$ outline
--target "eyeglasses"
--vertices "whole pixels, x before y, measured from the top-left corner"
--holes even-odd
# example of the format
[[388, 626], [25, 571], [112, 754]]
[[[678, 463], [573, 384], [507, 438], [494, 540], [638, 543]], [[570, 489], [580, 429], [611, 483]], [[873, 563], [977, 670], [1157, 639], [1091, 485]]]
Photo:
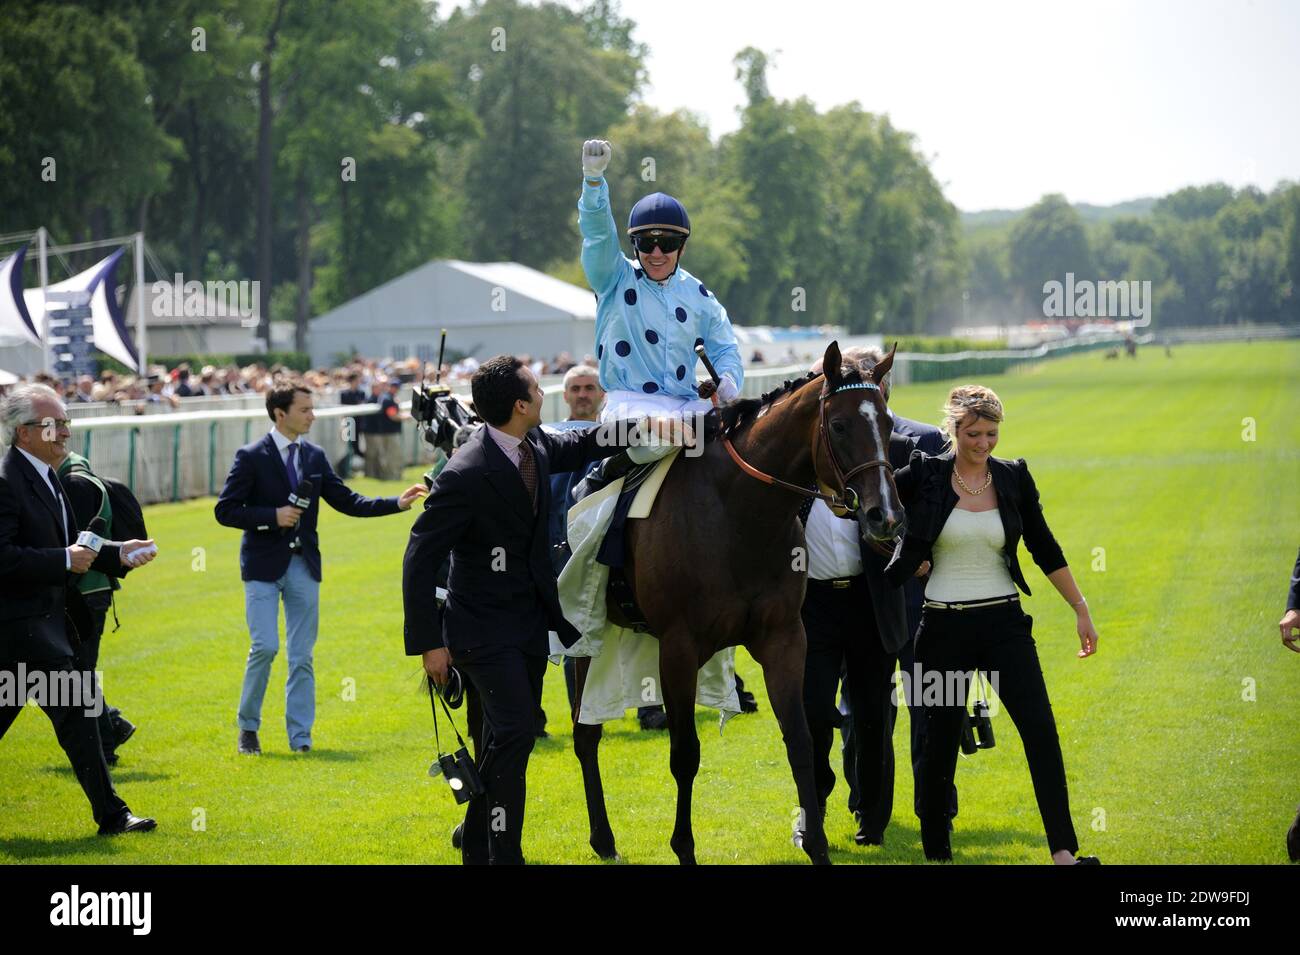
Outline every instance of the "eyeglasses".
[[682, 235], [664, 234], [654, 235], [647, 233], [639, 233], [631, 236], [631, 243], [638, 252], [649, 254], [657, 245], [663, 253], [668, 254], [679, 250], [684, 244], [687, 237]]
[[49, 418], [42, 420], [21, 422], [22, 426], [35, 427], [47, 427], [51, 425], [55, 426], [59, 430], [66, 429], [70, 430], [73, 423], [71, 419], [56, 419]]

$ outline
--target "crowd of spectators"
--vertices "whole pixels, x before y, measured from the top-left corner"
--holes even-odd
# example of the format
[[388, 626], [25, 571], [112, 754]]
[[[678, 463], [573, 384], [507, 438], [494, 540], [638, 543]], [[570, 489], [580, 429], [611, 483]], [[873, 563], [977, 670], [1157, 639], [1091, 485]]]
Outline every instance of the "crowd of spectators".
[[[390, 383], [405, 385], [417, 382], [422, 372], [432, 379], [434, 368], [422, 368], [419, 359], [377, 360], [358, 357], [340, 367], [299, 371], [280, 364], [261, 364], [192, 367], [184, 363], [170, 368], [160, 364], [151, 366], [147, 376], [105, 370], [97, 376], [85, 375], [64, 382], [44, 371], [24, 379], [48, 385], [60, 393], [69, 405], [93, 402], [126, 406], [141, 414], [157, 405], [163, 410], [181, 408], [187, 399], [264, 394], [277, 384], [302, 384], [320, 396], [347, 391], [355, 374], [366, 391], [376, 386], [385, 390]], [[579, 363], [564, 351], [549, 361], [521, 355], [537, 376], [560, 375]], [[467, 382], [480, 364], [474, 357], [442, 365], [442, 380], [449, 383]], [[591, 356], [586, 356], [586, 363], [595, 362]], [[0, 396], [7, 387], [0, 383]]]

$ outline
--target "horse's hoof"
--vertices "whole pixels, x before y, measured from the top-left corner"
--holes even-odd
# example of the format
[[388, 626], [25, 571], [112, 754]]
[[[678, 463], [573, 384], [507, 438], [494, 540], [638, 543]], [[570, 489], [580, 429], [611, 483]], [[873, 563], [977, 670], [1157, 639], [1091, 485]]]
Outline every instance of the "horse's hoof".
[[620, 861], [621, 857], [617, 853], [613, 839], [606, 840], [594, 838], [589, 839], [589, 844], [593, 850], [602, 861]]
[[829, 855], [825, 852], [817, 854], [810, 854], [810, 860], [813, 865], [832, 865]]

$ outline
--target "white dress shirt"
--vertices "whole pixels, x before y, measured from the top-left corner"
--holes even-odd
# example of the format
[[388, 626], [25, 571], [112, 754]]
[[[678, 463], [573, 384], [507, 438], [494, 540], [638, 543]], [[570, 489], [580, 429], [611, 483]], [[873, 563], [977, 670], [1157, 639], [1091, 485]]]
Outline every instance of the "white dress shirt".
[[518, 470], [521, 466], [522, 451], [518, 448], [522, 439], [510, 435], [493, 426], [485, 424], [489, 435], [492, 439]]
[[295, 468], [300, 478], [302, 477], [302, 445], [296, 440], [292, 441], [281, 433], [277, 428], [272, 428], [270, 433], [282, 460], [287, 470], [288, 454], [288, 449], [291, 444], [297, 447], [295, 463]]
[[825, 502], [819, 499], [813, 502], [805, 528], [805, 534], [808, 553], [808, 574], [811, 579], [827, 580], [853, 577], [862, 574], [863, 568], [859, 539], [860, 532], [858, 522], [836, 517]]

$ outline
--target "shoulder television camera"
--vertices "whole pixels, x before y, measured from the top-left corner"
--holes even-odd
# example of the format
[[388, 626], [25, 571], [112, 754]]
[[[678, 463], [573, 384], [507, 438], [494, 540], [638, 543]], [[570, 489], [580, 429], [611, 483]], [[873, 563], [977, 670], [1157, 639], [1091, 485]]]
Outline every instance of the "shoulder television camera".
[[453, 438], [460, 427], [480, 421], [460, 397], [454, 394], [449, 386], [440, 381], [447, 330], [442, 331], [434, 382], [426, 383], [423, 365], [419, 384], [413, 391], [411, 401], [411, 415], [417, 424], [425, 441], [449, 456], [451, 452]]

